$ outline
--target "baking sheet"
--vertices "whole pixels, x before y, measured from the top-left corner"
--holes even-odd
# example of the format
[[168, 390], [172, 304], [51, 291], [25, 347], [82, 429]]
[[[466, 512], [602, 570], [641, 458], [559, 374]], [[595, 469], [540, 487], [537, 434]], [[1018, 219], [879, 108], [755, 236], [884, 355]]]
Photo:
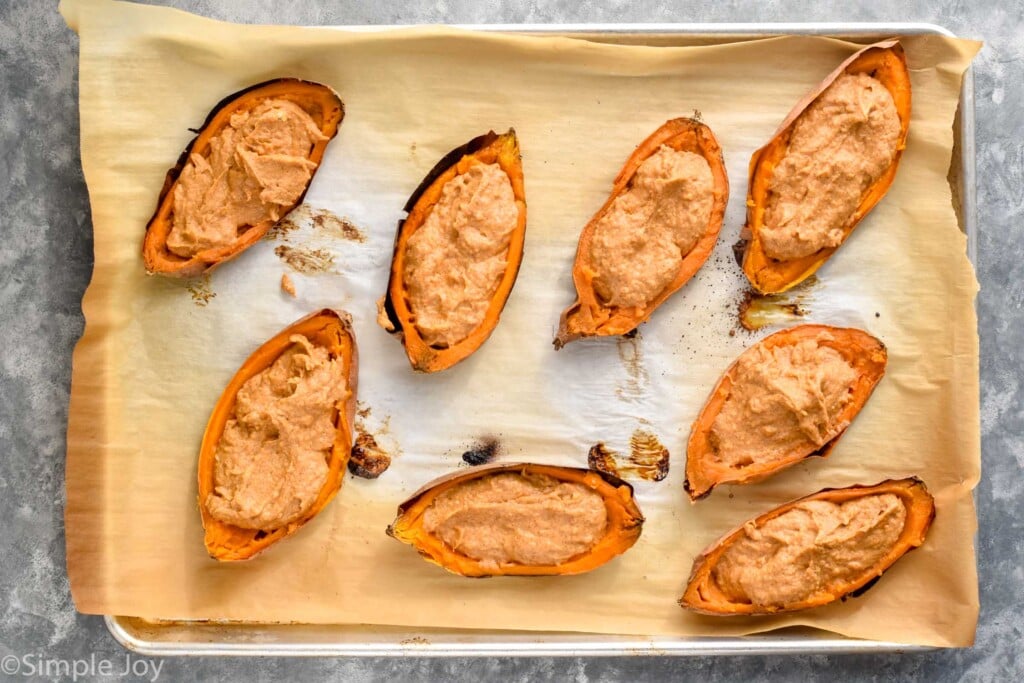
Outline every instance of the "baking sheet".
[[[469, 34], [437, 28], [376, 35], [226, 25], [153, 8], [77, 2], [64, 8], [82, 33], [83, 158], [93, 203], [98, 268], [86, 300], [87, 333], [76, 355], [69, 451], [69, 569], [77, 605], [85, 611], [186, 618], [219, 618], [685, 635], [738, 633], [803, 622], [854, 636], [943, 645], [968, 643], [977, 616], [970, 491], [977, 479], [977, 341], [971, 304], [976, 287], [945, 185], [959, 77], [977, 45], [931, 37], [908, 40], [915, 91], [915, 115], [908, 151], [891, 193], [826, 270], [811, 307], [813, 321], [861, 325], [886, 340], [891, 352], [890, 374], [831, 459], [801, 466], [750, 490], [737, 487], [690, 507], [682, 492], [682, 448], [692, 419], [718, 374], [755, 337], [729, 336], [741, 280], [728, 249], [741, 221], [745, 162], [797, 98], [854, 48], [837, 40], [787, 39], [713, 48], [655, 50]], [[303, 532], [250, 565], [221, 567], [205, 559], [194, 501], [194, 459], [198, 436], [220, 389], [252, 347], [307, 309], [342, 302], [353, 312], [363, 352], [362, 398], [403, 450], [391, 471], [377, 482], [349, 481], [339, 499]], [[352, 219], [369, 236], [365, 244], [321, 240], [336, 256], [338, 274], [299, 278], [300, 301], [285, 300], [276, 289], [283, 267], [268, 242], [215, 274], [208, 306], [198, 307], [184, 288], [142, 275], [137, 246], [163, 171], [188, 139], [181, 129], [202, 120], [208, 107], [233, 89], [282, 73], [327, 81], [340, 91], [350, 111], [306, 202]], [[438, 571], [381, 534], [399, 499], [434, 474], [455, 467], [468, 444], [497, 431], [510, 457], [581, 465], [595, 440], [621, 445], [644, 419], [676, 456], [668, 480], [637, 486], [649, 524], [634, 551], [588, 576], [548, 580], [467, 582]], [[383, 288], [393, 226], [405, 197], [439, 155], [485, 128], [515, 124], [523, 143], [530, 217], [526, 261], [502, 323], [489, 343], [472, 359], [440, 377], [410, 375], [400, 348], [372, 324], [372, 302]], [[559, 310], [571, 300], [569, 271], [575, 238], [634, 144], [667, 118], [688, 113], [698, 107], [725, 147], [734, 192], [719, 248], [703, 272], [645, 326], [638, 343], [590, 342], [555, 353], [549, 346]], [[794, 617], [726, 622], [685, 614], [674, 605], [694, 554], [732, 525], [783, 500], [818, 488], [920, 472], [936, 494], [940, 516], [926, 546], [904, 560], [863, 599]], [[190, 83], [189, 101], [174, 97], [182, 128], [167, 127], [167, 96]], [[264, 62], [231, 66], [254, 44], [263, 45]], [[139, 140], [138, 152], [124, 158], [124, 139]], [[494, 92], [493, 72], [508, 74]]]

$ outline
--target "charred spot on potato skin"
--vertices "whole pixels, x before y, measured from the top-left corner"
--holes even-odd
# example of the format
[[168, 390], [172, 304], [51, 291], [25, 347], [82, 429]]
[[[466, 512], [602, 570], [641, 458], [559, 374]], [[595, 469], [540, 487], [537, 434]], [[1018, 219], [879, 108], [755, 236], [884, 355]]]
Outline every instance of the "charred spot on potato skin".
[[477, 466], [486, 464], [492, 461], [497, 455], [500, 449], [500, 445], [497, 439], [489, 438], [479, 444], [464, 452], [461, 457], [463, 461], [472, 466]]
[[257, 541], [261, 540], [267, 536], [268, 532], [264, 530], [257, 530], [253, 537], [253, 540]]
[[376, 479], [391, 466], [391, 456], [380, 448], [372, 434], [366, 433], [360, 433], [357, 437], [351, 451], [348, 468], [353, 475], [368, 479]]

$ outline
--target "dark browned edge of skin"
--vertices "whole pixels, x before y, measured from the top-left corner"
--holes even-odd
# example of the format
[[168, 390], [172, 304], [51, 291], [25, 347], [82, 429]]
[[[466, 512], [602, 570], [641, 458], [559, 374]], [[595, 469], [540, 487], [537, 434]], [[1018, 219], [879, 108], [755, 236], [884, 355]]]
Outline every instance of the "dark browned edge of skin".
[[[416, 205], [426, 190], [442, 175], [450, 168], [455, 165], [465, 156], [471, 155], [480, 150], [487, 147], [500, 137], [495, 131], [491, 130], [487, 133], [476, 137], [468, 142], [452, 150], [442, 157], [428, 173], [410, 196], [403, 208], [407, 216], [398, 221], [394, 242], [392, 264], [397, 254], [403, 229], [408, 215]], [[403, 326], [394, 308], [391, 296], [392, 285], [395, 276], [394, 269], [390, 268], [383, 309], [393, 328], [392, 334], [399, 335], [403, 330]], [[521, 258], [516, 267], [516, 276], [521, 264]]]
[[[158, 196], [153, 215], [147, 223], [144, 235], [148, 232], [159, 212], [161, 206], [166, 196], [177, 180], [190, 157], [193, 148], [200, 135], [212, 122], [222, 109], [248, 93], [271, 84], [284, 82], [313, 85], [326, 88], [331, 92], [338, 103], [341, 114], [338, 124], [339, 130], [345, 116], [345, 105], [333, 88], [324, 84], [308, 80], [290, 77], [271, 79], [249, 86], [223, 98], [212, 108], [199, 128], [187, 128], [196, 134], [188, 143], [173, 166], [167, 171], [163, 186]], [[296, 201], [295, 206], [301, 204], [305, 197], [312, 182], [312, 178]], [[207, 264], [203, 271], [208, 271], [212, 264]]]
[[[852, 598], [859, 598], [876, 585], [886, 572], [893, 568], [901, 558], [920, 547], [911, 545], [891, 564], [859, 588], [844, 594], [831, 602], [817, 607], [824, 607], [837, 602], [844, 602]], [[734, 616], [757, 617], [772, 616], [783, 613], [802, 610], [778, 610], [778, 611], [760, 614], [736, 615], [706, 615], [709, 616]], [[808, 498], [825, 492], [855, 488], [856, 487], [829, 487], [804, 497]], [[934, 503], [925, 529], [929, 529], [933, 523], [936, 516], [936, 511]], [[921, 484], [927, 490], [926, 484], [917, 475], [903, 478], [911, 480], [916, 484]], [[689, 609], [681, 596], [676, 602], [685, 609]], [[803, 498], [792, 501], [794, 503], [799, 502]], [[860, 485], [864, 488], [870, 487]]]

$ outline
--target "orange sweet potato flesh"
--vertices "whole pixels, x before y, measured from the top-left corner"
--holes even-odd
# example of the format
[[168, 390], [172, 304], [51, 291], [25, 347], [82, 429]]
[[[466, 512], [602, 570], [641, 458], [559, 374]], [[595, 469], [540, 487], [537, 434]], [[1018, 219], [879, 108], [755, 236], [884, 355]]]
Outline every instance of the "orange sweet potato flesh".
[[[198, 498], [205, 535], [205, 547], [212, 558], [222, 561], [237, 561], [250, 559], [271, 545], [293, 534], [327, 505], [341, 487], [352, 447], [358, 379], [358, 354], [350, 318], [347, 313], [324, 309], [297, 321], [262, 345], [246, 360], [227, 386], [214, 408], [203, 436], [198, 463]], [[331, 357], [343, 360], [348, 392], [343, 411], [339, 410], [334, 419], [337, 430], [334, 444], [329, 456], [328, 476], [314, 504], [306, 515], [282, 527], [271, 530], [246, 529], [225, 523], [211, 516], [205, 506], [206, 499], [213, 492], [216, 447], [232, 414], [238, 391], [246, 381], [267, 368], [293, 344], [288, 339], [295, 334], [306, 336], [314, 345], [327, 348]]]
[[[413, 370], [430, 373], [447, 369], [471, 355], [487, 340], [498, 323], [501, 313], [515, 283], [522, 260], [526, 229], [526, 207], [524, 179], [518, 142], [514, 129], [500, 135], [491, 130], [446, 154], [427, 175], [405, 205], [407, 217], [399, 221], [387, 291], [380, 303], [379, 324], [402, 342]], [[409, 239], [423, 224], [441, 197], [443, 188], [449, 181], [466, 172], [475, 164], [497, 164], [510, 180], [518, 212], [518, 218], [509, 243], [506, 268], [499, 284], [490, 301], [483, 321], [464, 339], [449, 347], [441, 348], [426, 343], [417, 331], [414, 314], [409, 307], [405, 273], [405, 257]]]
[[[723, 537], [701, 553], [695, 560], [685, 592], [679, 602], [682, 607], [703, 614], [718, 616], [759, 615], [796, 611], [825, 605], [847, 597], [857, 597], [867, 590], [899, 559], [908, 552], [922, 545], [935, 515], [934, 500], [921, 480], [913, 477], [899, 480], [888, 480], [872, 486], [855, 486], [837, 489], [827, 489], [783, 505], [747, 522]], [[780, 606], [759, 605], [733, 601], [721, 591], [713, 575], [714, 568], [728, 548], [743, 536], [747, 526], [761, 527], [768, 521], [783, 514], [801, 503], [815, 500], [839, 503], [879, 494], [894, 494], [904, 503], [907, 512], [903, 530], [892, 548], [876, 562], [847, 583], [833, 590], [821, 590], [800, 602]]]
[[[412, 546], [427, 560], [455, 574], [467, 577], [507, 576], [540, 576], [580, 574], [597, 568], [629, 549], [640, 536], [644, 519], [634, 498], [632, 487], [616, 477], [593, 470], [533, 464], [516, 463], [479, 466], [465, 472], [457, 472], [432, 481], [399, 506], [397, 518], [387, 529], [388, 535]], [[608, 526], [605, 534], [589, 552], [558, 565], [534, 566], [512, 564], [496, 567], [485, 567], [479, 562], [452, 549], [423, 529], [423, 514], [440, 493], [470, 480], [501, 473], [542, 474], [560, 481], [581, 483], [603, 496], [608, 514]]]
[[[157, 202], [157, 209], [147, 226], [143, 246], [143, 260], [148, 273], [174, 277], [196, 277], [237, 256], [262, 238], [275, 222], [269, 220], [241, 228], [236, 241], [225, 247], [206, 249], [187, 259], [175, 254], [166, 247], [167, 238], [173, 226], [174, 192], [179, 176], [193, 154], [209, 155], [211, 141], [228, 125], [232, 116], [236, 113], [253, 109], [261, 102], [268, 99], [284, 99], [299, 105], [307, 112], [327, 139], [314, 144], [308, 158], [319, 166], [329, 142], [336, 134], [344, 115], [344, 104], [332, 89], [324, 85], [292, 78], [281, 78], [258, 84], [227, 97], [212, 110], [194, 138], [183, 151], [176, 164], [168, 171]], [[304, 191], [293, 205], [284, 209], [282, 216], [303, 201]]]
[[[892, 40], [868, 46], [850, 57], [793, 108], [769, 142], [754, 153], [750, 160], [746, 224], [741, 232], [741, 243], [743, 251], [742, 268], [753, 288], [763, 294], [783, 292], [795, 286], [813, 274], [839, 249], [863, 218], [884, 196], [894, 180], [906, 142], [911, 117], [911, 83], [904, 50], [898, 41]], [[796, 120], [832, 82], [843, 74], [867, 73], [880, 81], [892, 96], [901, 125], [894, 159], [885, 173], [863, 193], [859, 206], [844, 228], [843, 241], [838, 246], [825, 248], [813, 254], [792, 260], [776, 260], [765, 254], [761, 241], [761, 233], [769, 197], [769, 187], [774, 170], [786, 153]]]
[[[845, 430], [819, 448], [797, 450], [771, 462], [744, 467], [740, 472], [716, 461], [715, 452], [710, 440], [711, 427], [731, 392], [738, 359], [727, 370], [716, 385], [698, 417], [692, 425], [687, 447], [686, 477], [684, 485], [691, 499], [696, 500], [708, 495], [714, 487], [720, 484], [745, 484], [755, 482], [812, 456], [825, 457], [832, 451]], [[836, 417], [837, 422], [851, 423], [864, 406], [884, 374], [887, 361], [887, 350], [880, 340], [861, 330], [820, 325], [803, 325], [777, 332], [761, 340], [758, 345], [768, 349], [797, 343], [809, 339], [817, 340], [818, 344], [834, 349], [853, 367], [857, 375], [850, 400], [841, 414]]]
[[[612, 191], [606, 202], [581, 231], [572, 274], [578, 299], [563, 312], [554, 344], [557, 349], [576, 339], [593, 336], [612, 336], [626, 334], [648, 319], [655, 309], [680, 288], [697, 272], [711, 254], [721, 228], [729, 192], [728, 180], [720, 146], [709, 127], [693, 119], [679, 118], [666, 122], [640, 144], [626, 162], [614, 181]], [[663, 145], [678, 151], [692, 152], [705, 158], [710, 166], [714, 183], [714, 199], [706, 230], [695, 246], [680, 262], [675, 278], [652, 300], [643, 307], [622, 308], [606, 305], [596, 292], [593, 283], [595, 273], [589, 263], [590, 246], [595, 228], [600, 218], [610, 210], [615, 199], [630, 189], [638, 168]]]

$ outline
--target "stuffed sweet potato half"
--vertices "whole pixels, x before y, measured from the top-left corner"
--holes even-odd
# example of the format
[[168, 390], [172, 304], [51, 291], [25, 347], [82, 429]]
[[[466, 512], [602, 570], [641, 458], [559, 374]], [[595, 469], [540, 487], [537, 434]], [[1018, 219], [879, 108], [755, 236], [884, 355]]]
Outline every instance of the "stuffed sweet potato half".
[[215, 107], [173, 167], [168, 172], [153, 216], [147, 225], [142, 252], [148, 273], [177, 277], [191, 277], [203, 274], [255, 244], [276, 222], [302, 201], [331, 139], [335, 136], [345, 111], [337, 94], [327, 86], [288, 77], [261, 83], [226, 98]]
[[895, 479], [873, 485], [824, 490], [779, 507], [749, 521], [711, 545], [696, 559], [680, 605], [703, 614], [721, 616], [775, 614], [822, 606], [866, 591], [901, 557], [924, 542], [935, 513], [934, 500], [919, 478]]
[[487, 133], [448, 153], [429, 173], [404, 206], [408, 216], [399, 222], [387, 291], [379, 303], [378, 323], [401, 341], [414, 370], [428, 373], [447, 369], [474, 353], [491, 335], [514, 285], [522, 259], [526, 227], [526, 205], [522, 166], [515, 130], [503, 134]]
[[554, 345], [557, 349], [580, 337], [621, 335], [630, 332], [651, 316], [652, 312], [696, 273], [712, 252], [721, 227], [728, 196], [728, 181], [720, 147], [709, 127], [695, 120], [681, 118], [667, 121], [637, 147], [615, 179], [610, 197], [581, 232], [572, 274], [578, 300], [563, 312]]
[[898, 41], [887, 41], [864, 48], [847, 59], [792, 110], [770, 141], [752, 155], [749, 168], [746, 224], [741, 234], [742, 268], [754, 289], [762, 293], [777, 293], [791, 288], [813, 274], [839, 249], [867, 213], [881, 200], [892, 184], [906, 143], [910, 123], [911, 85], [904, 51]]
[[299, 320], [256, 349], [232, 378], [213, 410], [202, 441], [198, 464], [198, 495], [207, 551], [215, 559], [223, 561], [246, 560], [298, 530], [329, 503], [341, 486], [352, 446], [358, 372], [358, 355], [349, 315], [326, 309]]
[[414, 547], [425, 559], [453, 573], [469, 577], [508, 575], [521, 576], [566, 575], [589, 572], [629, 549], [639, 537], [644, 519], [633, 497], [632, 487], [615, 477], [591, 470], [532, 464], [503, 464], [478, 467], [440, 478], [428, 484], [399, 507], [397, 519], [386, 529], [389, 535]]
[[693, 501], [707, 495], [719, 484], [744, 484], [760, 480], [811, 456], [826, 457], [867, 401], [886, 370], [887, 354], [882, 342], [862, 330], [816, 325], [803, 325], [771, 334], [741, 354], [718, 382], [693, 426], [688, 440], [685, 487]]

